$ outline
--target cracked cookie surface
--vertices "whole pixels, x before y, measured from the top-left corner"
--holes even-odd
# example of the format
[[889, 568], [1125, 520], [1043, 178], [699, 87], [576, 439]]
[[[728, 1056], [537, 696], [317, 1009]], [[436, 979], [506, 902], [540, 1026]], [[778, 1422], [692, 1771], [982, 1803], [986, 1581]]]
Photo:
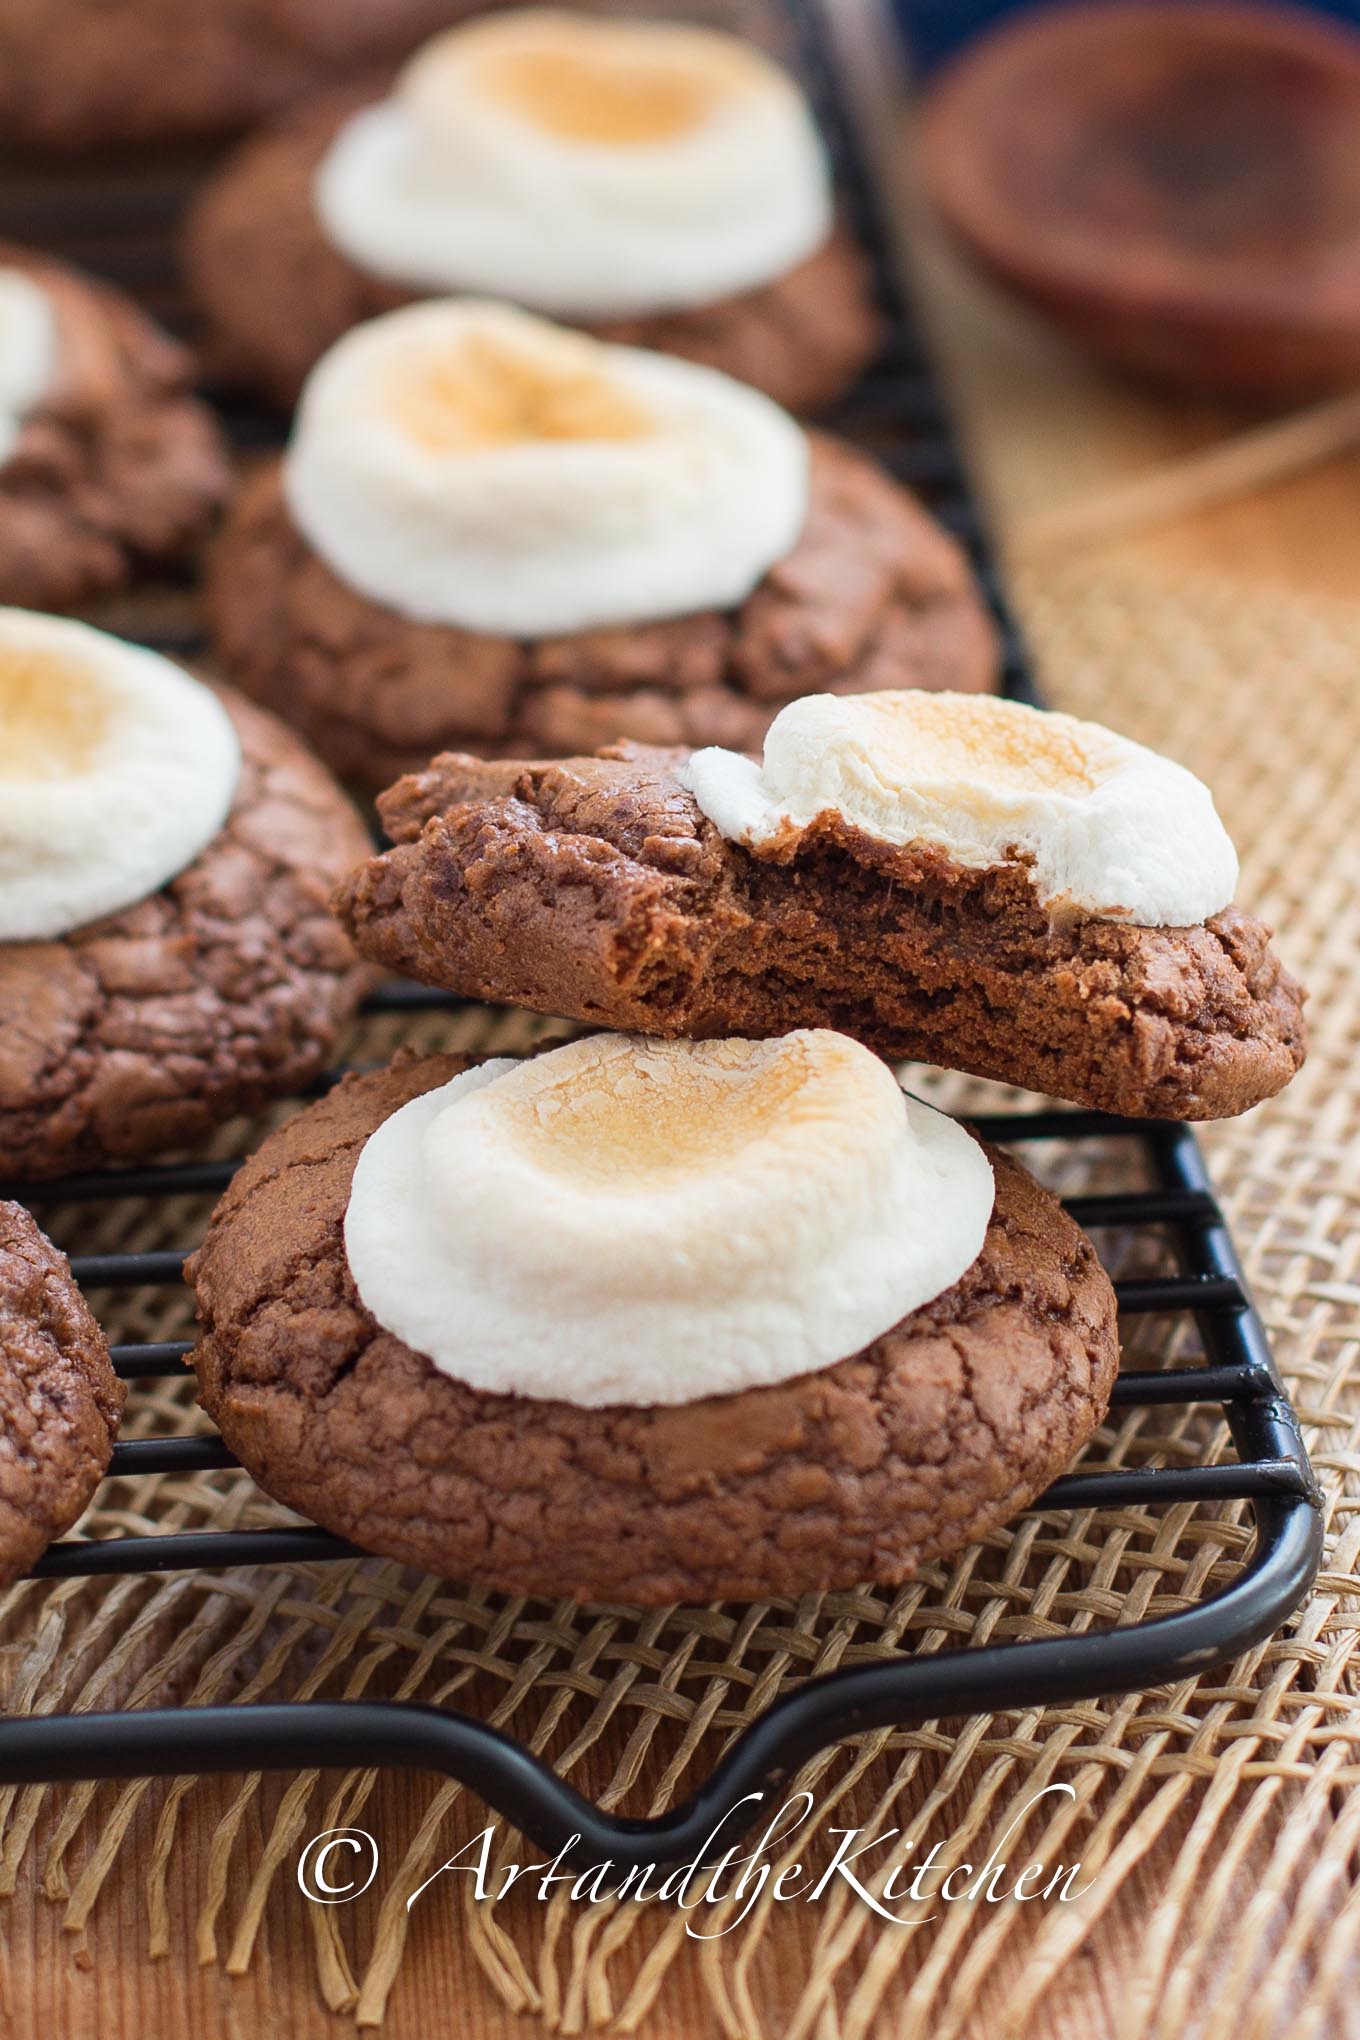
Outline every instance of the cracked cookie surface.
[[230, 1445], [269, 1494], [368, 1549], [505, 1590], [642, 1604], [786, 1594], [907, 1578], [927, 1559], [950, 1554], [1023, 1508], [1078, 1452], [1103, 1417], [1118, 1359], [1114, 1295], [1089, 1241], [1051, 1196], [1006, 1154], [992, 1153], [998, 1197], [981, 1255], [960, 1281], [854, 1357], [784, 1384], [677, 1406], [591, 1408], [478, 1392], [452, 1379], [377, 1325], [360, 1301], [346, 1262], [342, 1227], [355, 1165], [366, 1138], [406, 1101], [448, 1081], [473, 1059], [433, 1055], [350, 1078], [271, 1137], [234, 1178], [189, 1269], [203, 1329], [193, 1356], [201, 1400]]
[[[325, 238], [312, 203], [312, 180], [339, 126], [378, 94], [372, 90], [308, 108], [247, 141], [209, 183], [188, 217], [184, 246], [189, 283], [205, 316], [213, 365], [224, 376], [260, 390], [290, 409], [312, 364], [351, 326], [432, 293], [406, 290], [363, 272]], [[683, 356], [747, 381], [798, 414], [820, 410], [844, 393], [869, 364], [881, 340], [881, 319], [873, 302], [867, 262], [846, 231], [839, 229], [810, 257], [770, 283], [702, 307], [609, 321], [568, 320], [603, 338]]]
[[237, 685], [296, 724], [339, 774], [378, 788], [450, 746], [509, 756], [563, 755], [626, 736], [653, 744], [756, 746], [779, 708], [802, 693], [911, 686], [985, 692], [996, 683], [996, 638], [961, 551], [912, 496], [870, 458], [844, 442], [813, 433], [809, 517], [795, 549], [769, 571], [740, 608], [528, 642], [411, 622], [349, 589], [308, 546], [284, 506], [276, 467], [248, 484], [210, 558], [206, 604], [217, 656]]
[[201, 1139], [222, 1121], [305, 1084], [323, 1067], [369, 978], [326, 909], [329, 892], [341, 874], [371, 847], [367, 832], [346, 797], [290, 730], [225, 688], [220, 691], [241, 742], [243, 770], [224, 828], [183, 872], [144, 901], [52, 941], [0, 943], [0, 1174], [24, 1180], [181, 1149]]
[[1056, 920], [1039, 902], [1023, 864], [965, 869], [928, 844], [894, 848], [824, 813], [781, 858], [762, 857], [724, 839], [673, 774], [681, 754], [621, 743], [592, 757], [529, 765], [449, 755], [394, 787], [378, 804], [395, 847], [354, 874], [337, 895], [337, 909], [361, 953], [390, 968], [469, 997], [516, 1004], [609, 1027], [669, 1036], [772, 1036], [803, 1025], [836, 1028], [890, 1057], [939, 1063], [1123, 1115], [1197, 1119], [1234, 1115], [1284, 1087], [1304, 1059], [1303, 993], [1279, 962], [1266, 927], [1233, 906], [1196, 928], [1148, 928], [1078, 914]]
[[27, 249], [0, 242], [0, 267], [18, 268], [46, 291], [56, 320], [58, 355], [56, 382], [25, 420], [10, 455], [0, 465], [0, 603], [47, 610], [61, 610], [123, 588], [140, 566], [175, 565], [189, 557], [205, 538], [231, 491], [232, 479], [223, 436], [206, 406], [193, 393], [194, 366], [190, 355], [118, 290]]
[[66, 1257], [48, 1240], [22, 1205], [0, 1200], [0, 1589], [28, 1571], [52, 1541], [77, 1521], [108, 1466], [126, 1391], [113, 1372], [106, 1340], [79, 1292]]

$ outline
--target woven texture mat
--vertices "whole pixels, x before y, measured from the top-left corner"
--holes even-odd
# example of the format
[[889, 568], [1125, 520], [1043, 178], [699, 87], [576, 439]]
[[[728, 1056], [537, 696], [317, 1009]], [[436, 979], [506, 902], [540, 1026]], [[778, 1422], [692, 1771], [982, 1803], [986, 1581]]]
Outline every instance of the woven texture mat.
[[[1358, 1918], [1349, 1872], [1360, 1829], [1355, 1492], [1360, 1403], [1347, 1378], [1360, 1337], [1356, 1146], [1360, 1135], [1360, 851], [1354, 759], [1360, 744], [1360, 614], [1248, 599], [1228, 584], [1166, 588], [1090, 559], [1021, 575], [1018, 596], [1056, 700], [1168, 748], [1210, 779], [1245, 855], [1244, 897], [1262, 905], [1313, 991], [1311, 1060], [1285, 1098], [1208, 1136], [1211, 1159], [1327, 1495], [1329, 1552], [1314, 1596], [1291, 1630], [1212, 1678], [1147, 1695], [864, 1738], [815, 1760], [807, 1774], [822, 1831], [848, 1824], [902, 1837], [867, 1863], [977, 1861], [1051, 1782], [1075, 1788], [1036, 1804], [1011, 1837], [1026, 1859], [1081, 1864], [1086, 1895], [1067, 1905], [956, 1905], [915, 1933], [886, 1926], [839, 1880], [804, 1922], [797, 1978], [776, 1963], [769, 1904], [707, 1944], [685, 1938], [685, 1915], [660, 1904], [472, 1903], [466, 1878], [441, 1907], [505, 2001], [562, 2031], [643, 2028], [674, 1963], [699, 1964], [722, 2033], [1026, 2035], [1056, 1984], [1079, 2007], [1088, 1938], [1119, 1937], [1117, 2028], [1127, 2035], [1302, 2036], [1342, 2032]], [[510, 1600], [372, 1561], [232, 1574], [19, 1586], [0, 1629], [4, 1705], [34, 1711], [327, 1695], [411, 1696], [473, 1709], [510, 1729], [611, 1805], [639, 1814], [669, 1804], [705, 1771], [732, 1732], [797, 1679], [893, 1651], [1057, 1634], [1182, 1605], [1226, 1575], [1249, 1540], [1235, 1513], [1188, 1507], [1025, 1521], [893, 1596], [863, 1590], [791, 1604], [637, 1613]], [[36, 1878], [74, 1928], [114, 1901], [133, 1819], [155, 1828], [138, 1929], [161, 1952], [247, 1969], [269, 1905], [288, 1903], [299, 1845], [322, 1828], [368, 1824], [383, 1841], [383, 1893], [348, 1909], [309, 1907], [318, 1990], [330, 2006], [378, 2025], [419, 1916], [405, 1898], [486, 1820], [474, 1797], [454, 1784], [430, 1789], [421, 1820], [389, 1818], [374, 1774], [245, 1780], [205, 1817], [200, 1781], [0, 1793], [0, 1889]], [[92, 1532], [279, 1520], [243, 1474], [122, 1479], [102, 1491]], [[368, 1023], [355, 1053], [376, 1058], [401, 1038], [505, 1053], [553, 1031], [520, 1015], [479, 1012]], [[1203, 1411], [1124, 1412], [1101, 1457], [1172, 1462], [1227, 1448]], [[182, 1245], [196, 1237], [206, 1211], [190, 1199], [168, 1207], [114, 1206], [87, 1247]], [[121, 1298], [110, 1326], [126, 1339], [183, 1335], [187, 1300], [174, 1288]], [[176, 1906], [175, 1866], [186, 1823], [210, 1820], [210, 1887], [194, 1918]], [[163, 1385], [135, 1392], [125, 1435], [197, 1427], [187, 1389]], [[1046, 1168], [1062, 1189], [1100, 1187], [1102, 1161], [1055, 1151]], [[921, 1078], [948, 1104], [1009, 1102], [985, 1087], [938, 1075]], [[1139, 1326], [1149, 1356], [1169, 1357], [1166, 1325]], [[73, 1244], [77, 1214], [55, 1212], [53, 1231]], [[233, 1129], [222, 1149], [258, 1139], [259, 1127]]]

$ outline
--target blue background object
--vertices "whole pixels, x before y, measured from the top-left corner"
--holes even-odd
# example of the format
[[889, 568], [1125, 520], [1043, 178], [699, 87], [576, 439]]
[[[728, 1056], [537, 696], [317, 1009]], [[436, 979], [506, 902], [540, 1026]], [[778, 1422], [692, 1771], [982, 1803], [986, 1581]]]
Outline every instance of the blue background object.
[[[1027, 0], [896, 0], [897, 9], [915, 60], [923, 73], [963, 45], [972, 35], [1009, 14], [1021, 11]], [[1360, 0], [1302, 0], [1308, 11], [1323, 13], [1346, 22], [1360, 30]]]

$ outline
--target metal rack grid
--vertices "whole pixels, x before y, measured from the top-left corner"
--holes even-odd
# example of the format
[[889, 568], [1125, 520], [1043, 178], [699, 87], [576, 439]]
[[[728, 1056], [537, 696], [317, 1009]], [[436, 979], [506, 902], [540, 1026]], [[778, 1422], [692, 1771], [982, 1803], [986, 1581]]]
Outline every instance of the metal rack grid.
[[[1297, 1420], [1283, 1390], [1194, 1136], [1187, 1128], [1063, 1110], [985, 1116], [972, 1122], [994, 1143], [1113, 1142], [1128, 1156], [1131, 1188], [1065, 1200], [1081, 1225], [1166, 1242], [1175, 1271], [1116, 1282], [1122, 1322], [1152, 1313], [1195, 1323], [1204, 1364], [1120, 1372], [1113, 1406], [1199, 1404], [1222, 1409], [1237, 1455], [1236, 1462], [1082, 1470], [1059, 1479], [1031, 1508], [1042, 1513], [1194, 1503], [1246, 1503], [1255, 1532], [1251, 1555], [1228, 1584], [1194, 1606], [1107, 1630], [897, 1658], [820, 1676], [782, 1697], [745, 1729], [690, 1799], [648, 1821], [608, 1816], [510, 1737], [465, 1714], [399, 1701], [312, 1701], [0, 1719], [0, 1782], [346, 1765], [423, 1767], [458, 1778], [533, 1841], [575, 1863], [663, 1864], [691, 1858], [737, 1801], [776, 1785], [825, 1744], [872, 1728], [1061, 1702], [1164, 1683], [1228, 1659], [1274, 1631], [1303, 1597], [1320, 1561], [1321, 1515]], [[859, 232], [874, 255], [890, 333], [882, 357], [832, 423], [870, 445], [967, 545], [1001, 627], [1006, 692], [1035, 699], [1023, 649], [1010, 623], [938, 389], [896, 280], [875, 191], [817, 0], [784, 0], [783, 6]], [[90, 260], [97, 241], [108, 269], [175, 319], [167, 227], [183, 181], [132, 182], [135, 201], [32, 175], [0, 182], [0, 230]], [[51, 1580], [353, 1558], [353, 1545], [306, 1525], [59, 1541], [34, 1570]], [[217, 1193], [237, 1164], [205, 1161], [70, 1177], [41, 1187], [41, 1204], [93, 1208], [106, 1201]], [[111, 1477], [221, 1470], [237, 1463], [212, 1435], [123, 1440], [115, 1446]], [[74, 1271], [84, 1287], [108, 1292], [179, 1283], [183, 1252], [76, 1254]], [[115, 1346], [117, 1372], [137, 1382], [179, 1373], [187, 1341]], [[278, 420], [226, 400], [222, 409], [242, 450], [278, 439]], [[389, 985], [370, 1002], [370, 1011], [413, 1013], [455, 1004], [418, 986]], [[140, 634], [175, 650], [193, 649], [192, 625], [175, 620]]]

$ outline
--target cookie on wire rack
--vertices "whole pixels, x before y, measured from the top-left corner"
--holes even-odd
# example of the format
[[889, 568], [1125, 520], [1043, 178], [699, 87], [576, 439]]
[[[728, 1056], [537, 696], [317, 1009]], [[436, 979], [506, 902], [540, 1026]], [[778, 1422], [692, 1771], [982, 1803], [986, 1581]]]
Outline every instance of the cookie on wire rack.
[[106, 1341], [74, 1281], [68, 1261], [20, 1204], [0, 1200], [0, 1589], [18, 1579], [83, 1512], [108, 1467], [126, 1392], [113, 1370]]
[[23, 1181], [184, 1150], [227, 1119], [306, 1084], [324, 1068], [371, 975], [326, 911], [329, 891], [371, 839], [348, 799], [290, 729], [229, 690], [213, 690], [167, 658], [72, 620], [9, 608], [0, 614], [0, 1175]]
[[804, 427], [758, 393], [710, 370], [654, 352], [605, 345], [503, 305], [441, 299], [394, 313], [349, 333], [312, 373], [285, 457], [250, 482], [210, 558], [206, 603], [216, 659], [236, 684], [295, 723], [339, 773], [377, 788], [445, 747], [519, 756], [567, 755], [622, 736], [662, 743], [754, 745], [781, 704], [807, 691], [905, 685], [973, 690], [996, 686], [996, 636], [962, 549], [908, 490], [858, 447]]
[[742, 39], [710, 29], [525, 8], [457, 27], [422, 48], [386, 95], [377, 89], [304, 107], [246, 143], [207, 184], [185, 223], [185, 263], [216, 370], [291, 407], [313, 363], [352, 326], [418, 298], [473, 294], [514, 302], [620, 342], [677, 354], [734, 375], [800, 414], [822, 409], [851, 387], [878, 349], [882, 333], [867, 261], [836, 216], [829, 164], [799, 87], [780, 68]]
[[37, 251], [0, 241], [0, 601], [37, 609], [67, 609], [120, 590], [140, 572], [184, 566], [204, 543], [231, 491], [232, 477], [224, 438], [209, 409], [193, 392], [194, 364], [189, 353], [116, 288]]
[[894, 1584], [1016, 1514], [1061, 1471], [1101, 1422], [1118, 1362], [1114, 1293], [1088, 1238], [1018, 1163], [902, 1093], [884, 1064], [841, 1035], [805, 1031], [773, 1042], [660, 1043], [601, 1034], [523, 1061], [411, 1056], [346, 1081], [270, 1137], [232, 1181], [189, 1268], [202, 1329], [192, 1363], [203, 1403], [229, 1445], [269, 1494], [370, 1550], [510, 1591], [645, 1604], [800, 1593], [870, 1580]]

